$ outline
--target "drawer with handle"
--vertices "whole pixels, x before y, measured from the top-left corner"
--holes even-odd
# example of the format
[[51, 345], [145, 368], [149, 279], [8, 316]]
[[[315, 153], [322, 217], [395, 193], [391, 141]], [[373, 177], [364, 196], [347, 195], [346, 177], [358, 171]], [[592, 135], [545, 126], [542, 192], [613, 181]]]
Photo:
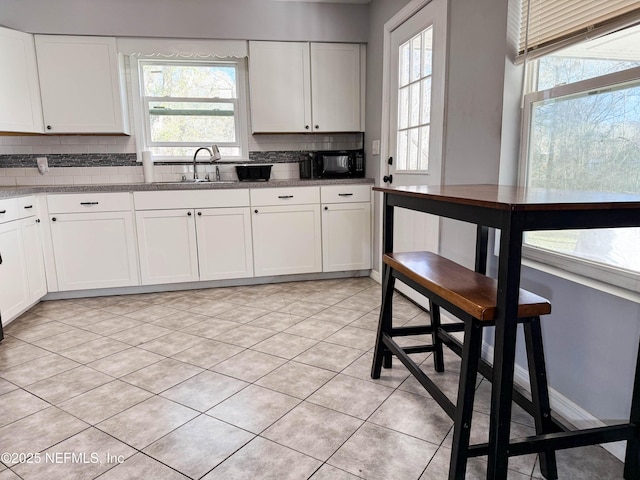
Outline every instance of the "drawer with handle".
[[18, 204], [16, 198], [10, 198], [8, 199], [0, 199], [0, 223], [2, 223], [18, 219], [19, 218], [18, 211]]
[[17, 198], [18, 208], [18, 214], [19, 218], [25, 218], [30, 217], [36, 215], [37, 209], [36, 203], [36, 199], [34, 195], [22, 197]]
[[370, 201], [372, 185], [330, 185], [330, 186], [321, 186], [321, 203], [353, 203], [368, 202]]
[[292, 187], [290, 188], [282, 187], [272, 188], [251, 189], [250, 193], [252, 206], [270, 206], [296, 204], [315, 204], [320, 203], [320, 196], [319, 187]]
[[105, 193], [101, 192], [99, 193], [67, 194], [53, 194], [47, 195], [47, 201], [49, 213], [79, 213], [102, 212], [125, 211], [131, 210], [131, 195], [127, 192]]

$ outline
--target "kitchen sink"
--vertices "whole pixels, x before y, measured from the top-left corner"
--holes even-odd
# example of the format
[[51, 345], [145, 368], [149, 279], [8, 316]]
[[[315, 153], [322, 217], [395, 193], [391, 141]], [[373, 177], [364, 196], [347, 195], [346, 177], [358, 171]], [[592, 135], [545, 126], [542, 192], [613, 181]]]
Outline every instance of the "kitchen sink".
[[237, 183], [236, 181], [230, 180], [220, 180], [216, 181], [204, 180], [200, 180], [194, 181], [192, 178], [187, 180], [168, 181], [152, 182], [158, 184], [173, 184], [177, 185], [184, 184], [209, 184], [213, 185], [220, 184], [228, 184]]

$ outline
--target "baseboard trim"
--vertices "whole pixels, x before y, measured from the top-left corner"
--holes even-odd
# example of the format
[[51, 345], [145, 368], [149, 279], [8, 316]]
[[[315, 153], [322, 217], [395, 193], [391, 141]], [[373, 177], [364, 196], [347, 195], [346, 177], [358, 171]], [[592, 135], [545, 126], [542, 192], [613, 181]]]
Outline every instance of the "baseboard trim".
[[379, 271], [375, 270], [371, 270], [370, 274], [370, 278], [371, 278], [381, 285], [382, 282], [381, 274]]

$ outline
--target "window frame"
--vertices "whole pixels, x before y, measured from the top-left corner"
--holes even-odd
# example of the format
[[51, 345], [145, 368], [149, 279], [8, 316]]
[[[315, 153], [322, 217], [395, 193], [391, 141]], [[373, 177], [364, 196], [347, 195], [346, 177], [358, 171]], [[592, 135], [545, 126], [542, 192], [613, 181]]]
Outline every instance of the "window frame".
[[[587, 79], [568, 84], [559, 85], [545, 90], [535, 91], [524, 95], [523, 106], [520, 149], [518, 171], [518, 186], [526, 187], [529, 163], [530, 143], [533, 110], [533, 106], [536, 102], [574, 95], [582, 95], [586, 93], [613, 88], [617, 88], [640, 82], [640, 66], [630, 69]], [[640, 273], [556, 252], [523, 243], [522, 252], [524, 258], [534, 263], [529, 264], [534, 267], [538, 263], [552, 267], [632, 292], [636, 294], [640, 293]], [[535, 89], [537, 82], [538, 60], [527, 64], [526, 83]]]
[[[159, 58], [155, 56], [132, 56], [130, 62], [133, 97], [133, 109], [137, 140], [137, 161], [142, 162], [142, 151], [149, 150], [153, 147], [187, 147], [192, 146], [195, 151], [198, 147], [209, 146], [214, 143], [221, 147], [238, 147], [241, 153], [237, 156], [225, 155], [226, 159], [236, 161], [247, 161], [249, 157], [248, 144], [248, 119], [247, 100], [248, 94], [246, 70], [246, 58], [223, 58], [199, 59], [195, 60], [186, 58]], [[187, 101], [191, 103], [228, 103], [234, 105], [234, 123], [236, 134], [236, 142], [196, 142], [192, 143], [176, 142], [151, 142], [149, 103], [154, 101]], [[217, 65], [226, 66], [233, 65], [236, 70], [236, 98], [229, 98], [153, 97], [144, 95], [144, 80], [142, 70], [144, 65], [155, 65]], [[191, 156], [167, 156], [153, 155], [154, 161], [166, 163], [182, 163], [193, 160]]]

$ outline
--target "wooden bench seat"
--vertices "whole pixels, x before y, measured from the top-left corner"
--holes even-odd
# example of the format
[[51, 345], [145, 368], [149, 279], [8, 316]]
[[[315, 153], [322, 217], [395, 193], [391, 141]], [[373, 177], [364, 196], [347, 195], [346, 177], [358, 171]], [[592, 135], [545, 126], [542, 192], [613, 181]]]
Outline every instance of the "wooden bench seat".
[[[385, 254], [383, 258], [383, 262], [398, 272], [406, 276], [428, 290], [461, 309], [477, 320], [493, 321], [496, 315], [497, 281], [460, 265], [432, 252], [401, 252]], [[520, 318], [545, 315], [551, 313], [551, 305], [546, 299], [520, 288], [518, 315]]]

